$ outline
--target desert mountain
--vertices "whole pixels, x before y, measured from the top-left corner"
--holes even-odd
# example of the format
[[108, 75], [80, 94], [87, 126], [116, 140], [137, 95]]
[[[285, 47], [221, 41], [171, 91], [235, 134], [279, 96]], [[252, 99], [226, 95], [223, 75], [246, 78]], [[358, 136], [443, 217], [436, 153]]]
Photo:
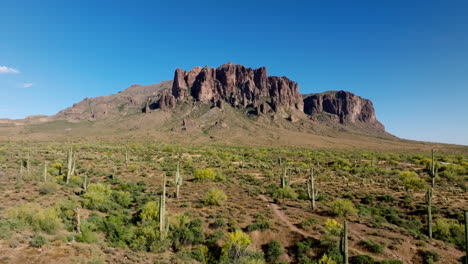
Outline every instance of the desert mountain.
[[205, 104], [223, 110], [227, 105], [238, 109], [246, 109], [248, 114], [258, 116], [269, 116], [272, 120], [284, 117], [293, 122], [300, 119], [306, 119], [324, 122], [336, 122], [344, 125], [351, 124], [367, 129], [371, 128], [373, 132], [384, 131], [383, 125], [377, 121], [374, 108], [371, 101], [344, 91], [331, 91], [323, 93], [303, 95], [299, 92], [299, 85], [286, 77], [268, 76], [266, 67], [255, 69], [231, 63], [227, 63], [217, 68], [205, 67], [196, 67], [189, 71], [176, 69], [173, 80], [147, 86], [133, 85], [124, 91], [112, 95], [86, 99], [66, 109], [51, 117], [51, 120], [66, 120], [71, 121], [98, 120], [141, 113], [157, 114], [157, 109], [171, 111], [187, 103], [193, 105]]
[[[348, 140], [347, 146], [355, 146], [366, 140], [374, 141], [377, 147], [382, 139], [397, 140], [393, 136], [385, 132], [384, 127], [377, 119], [372, 102], [346, 91], [332, 91], [302, 95], [299, 91], [299, 84], [286, 77], [269, 76], [265, 67], [254, 69], [231, 63], [227, 63], [217, 68], [205, 67], [196, 67], [188, 71], [176, 68], [173, 80], [150, 85], [133, 85], [117, 94], [85, 99], [49, 117], [42, 116], [20, 120], [0, 120], [0, 130], [5, 138], [26, 137], [43, 138], [71, 136], [88, 137], [112, 136], [148, 138], [173, 142], [202, 142], [213, 141], [222, 143], [307, 145], [342, 146], [344, 140]], [[180, 131], [187, 131], [187, 133], [176, 133]]]

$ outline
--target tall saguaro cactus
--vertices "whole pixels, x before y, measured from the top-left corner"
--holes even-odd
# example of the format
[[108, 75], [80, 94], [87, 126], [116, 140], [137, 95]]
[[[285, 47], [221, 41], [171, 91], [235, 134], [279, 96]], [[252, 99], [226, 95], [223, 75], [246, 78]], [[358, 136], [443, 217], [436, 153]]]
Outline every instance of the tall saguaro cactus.
[[75, 155], [74, 157], [72, 146], [70, 146], [70, 148], [68, 152], [67, 159], [67, 169], [66, 184], [68, 184], [70, 180], [70, 178], [73, 174], [75, 169]]
[[342, 254], [343, 258], [343, 262], [344, 264], [348, 264], [349, 255], [348, 252], [348, 227], [347, 222], [345, 219], [343, 226], [342, 236], [341, 237], [340, 250]]
[[318, 194], [318, 190], [319, 189], [315, 188], [314, 175], [314, 171], [313, 167], [311, 167], [310, 174], [309, 178], [307, 182], [307, 186], [308, 196], [311, 202], [311, 207], [313, 212], [316, 208], [316, 204], [315, 203], [316, 197]]
[[182, 177], [180, 176], [179, 161], [177, 164], [176, 174], [175, 175], [176, 191], [176, 198], [180, 198], [179, 197], [180, 186], [182, 185]]
[[435, 185], [435, 179], [438, 174], [438, 168], [436, 168], [435, 164], [434, 149], [432, 149], [432, 159], [431, 164], [428, 170], [429, 172], [429, 176], [430, 176], [432, 181], [431, 182], [433, 188]]
[[166, 190], [166, 177], [164, 174], [163, 188], [163, 192], [161, 196], [160, 197], [160, 213], [159, 217], [160, 223], [160, 236], [161, 240], [164, 240], [166, 236], [167, 227], [166, 226], [167, 223], [166, 222], [165, 208]]
[[425, 200], [427, 204], [427, 212], [428, 230], [428, 235], [431, 240], [432, 238], [432, 214], [431, 210], [432, 204], [432, 190], [430, 187], [426, 192]]
[[288, 170], [285, 165], [283, 168], [283, 169], [281, 177], [281, 188], [285, 188], [285, 187], [289, 186], [291, 179], [291, 175], [290, 175], [288, 180], [287, 176], [287, 172]]

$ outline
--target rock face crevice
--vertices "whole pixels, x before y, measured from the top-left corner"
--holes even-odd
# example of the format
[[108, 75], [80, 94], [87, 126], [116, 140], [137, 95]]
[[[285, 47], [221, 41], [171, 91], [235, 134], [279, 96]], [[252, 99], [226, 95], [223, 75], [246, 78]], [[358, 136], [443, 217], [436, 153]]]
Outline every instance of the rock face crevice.
[[376, 119], [375, 111], [372, 103], [370, 100], [359, 97], [350, 92], [344, 91], [331, 91], [333, 92], [328, 92], [316, 94], [312, 94], [304, 98], [304, 113], [311, 115], [322, 113], [327, 113], [338, 116], [340, 123], [344, 124], [349, 122], [354, 123], [360, 122], [373, 125], [376, 129], [384, 130], [384, 126]]
[[303, 100], [298, 88], [298, 84], [285, 77], [268, 76], [267, 71], [265, 67], [254, 69], [231, 63], [227, 63], [218, 68], [204, 67], [196, 67], [189, 71], [182, 71], [180, 68], [175, 71], [172, 94], [177, 102], [183, 101], [186, 97], [191, 96], [196, 100], [205, 103], [212, 102], [216, 105], [222, 104], [222, 101], [226, 102], [235, 107], [256, 107], [268, 100], [273, 111], [287, 110], [294, 109], [302, 111], [303, 107]]

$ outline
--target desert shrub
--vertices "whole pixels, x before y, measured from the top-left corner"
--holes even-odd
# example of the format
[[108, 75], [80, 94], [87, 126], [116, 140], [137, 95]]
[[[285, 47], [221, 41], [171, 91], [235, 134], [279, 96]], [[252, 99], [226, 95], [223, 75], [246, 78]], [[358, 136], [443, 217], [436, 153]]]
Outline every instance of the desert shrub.
[[212, 188], [207, 191], [204, 202], [208, 205], [221, 205], [227, 200], [227, 196], [222, 189]]
[[247, 255], [247, 247], [253, 243], [249, 235], [239, 230], [236, 231], [229, 233], [226, 241], [222, 248], [222, 255], [224, 259], [230, 260], [235, 263], [241, 258]]
[[273, 193], [273, 198], [276, 200], [284, 200], [286, 199], [295, 200], [299, 197], [298, 196], [294, 189], [288, 186], [285, 187], [276, 189]]
[[132, 202], [132, 198], [130, 193], [125, 191], [114, 191], [112, 194], [113, 199], [116, 203], [125, 208], [128, 208]]
[[213, 245], [220, 239], [224, 236], [224, 232], [221, 230], [219, 230], [207, 236], [206, 243], [209, 245]]
[[52, 194], [56, 192], [57, 188], [57, 184], [53, 182], [46, 182], [42, 184], [41, 184], [39, 188], [39, 193], [42, 195]]
[[271, 224], [266, 217], [261, 214], [257, 214], [255, 217], [255, 221], [251, 224], [248, 225], [246, 229], [249, 232], [256, 230], [265, 230], [270, 228]]
[[216, 178], [216, 173], [213, 169], [209, 168], [205, 168], [207, 169], [195, 169], [193, 176], [196, 181], [214, 181]]
[[383, 253], [384, 245], [371, 239], [367, 239], [360, 242], [361, 245], [369, 251], [373, 253]]
[[158, 201], [149, 201], [151, 202], [147, 202], [143, 207], [139, 215], [140, 219], [144, 221], [159, 221], [160, 209], [160, 205]]
[[383, 260], [378, 263], [380, 264], [403, 264], [403, 261], [399, 260]]
[[306, 220], [304, 220], [304, 221], [300, 223], [300, 227], [303, 229], [307, 229], [311, 227], [312, 227], [318, 223], [318, 220], [315, 218], [310, 218]]
[[440, 260], [440, 254], [437, 252], [433, 250], [419, 250], [418, 252], [422, 259], [424, 264], [431, 264]]
[[341, 234], [343, 227], [343, 226], [334, 219], [327, 219], [325, 223], [325, 229], [327, 232], [328, 233], [333, 235], [337, 235]]
[[[131, 243], [136, 242], [135, 234], [137, 228], [130, 224], [131, 218], [126, 214], [119, 213], [121, 214], [112, 214], [105, 218], [102, 223], [102, 230], [106, 235], [107, 239], [113, 247], [127, 247], [128, 245], [132, 246]], [[156, 223], [153, 227], [159, 230], [159, 227]], [[146, 250], [146, 246], [145, 248], [140, 250]]]
[[404, 187], [408, 190], [410, 189], [413, 190], [419, 190], [424, 188], [427, 187], [427, 183], [424, 179], [420, 178], [416, 172], [412, 171], [404, 171], [400, 173], [399, 178], [402, 182]]
[[224, 220], [221, 218], [216, 219], [213, 223], [210, 224], [210, 228], [221, 228], [225, 226], [226, 224]]
[[276, 241], [277, 240], [273, 240], [264, 246], [264, 250], [265, 260], [269, 263], [276, 263], [278, 259], [278, 258], [283, 252], [280, 242]]
[[349, 200], [343, 199], [337, 199], [331, 203], [332, 212], [336, 215], [339, 216], [344, 216], [357, 214], [358, 210], [354, 207], [353, 203]]
[[130, 172], [134, 172], [139, 169], [139, 166], [135, 164], [131, 164], [128, 166], [128, 169]]
[[24, 222], [31, 227], [34, 231], [42, 231], [47, 233], [52, 234], [58, 231], [63, 225], [58, 213], [57, 209], [53, 207], [47, 208], [43, 208], [37, 204], [30, 203], [26, 204], [23, 204], [16, 208], [13, 208], [9, 213], [11, 218]]
[[10, 222], [6, 220], [0, 219], [0, 239], [8, 239], [12, 234], [13, 229], [14, 231], [14, 226], [10, 224]]
[[112, 191], [110, 186], [100, 183], [94, 184], [89, 184], [87, 192], [83, 194], [83, 199], [84, 197], [83, 203], [84, 207], [89, 209], [93, 209], [105, 212], [111, 210], [112, 206]]
[[127, 241], [125, 238], [121, 241], [126, 241], [130, 243], [130, 248], [137, 251], [143, 251], [158, 252], [162, 250], [164, 246], [163, 241], [159, 238], [161, 238], [159, 230], [159, 222], [153, 221], [143, 221], [138, 224], [134, 231], [134, 236], [129, 236]]
[[456, 244], [459, 249], [463, 249], [464, 243], [464, 229], [463, 225], [458, 223], [458, 221], [451, 219], [446, 219], [440, 218], [435, 221], [433, 228], [433, 232], [434, 238], [442, 240], [451, 243]]
[[375, 261], [371, 256], [360, 254], [362, 255], [359, 255], [353, 256], [349, 258], [349, 263], [354, 264], [374, 264], [375, 262]]
[[81, 233], [77, 235], [76, 236], [76, 240], [77, 242], [90, 243], [94, 243], [98, 241], [98, 238], [96, 233], [97, 229], [97, 227], [91, 222], [85, 221], [81, 223], [80, 227]]
[[48, 243], [48, 238], [40, 234], [35, 234], [32, 238], [29, 243], [32, 247], [40, 247]]
[[317, 264], [336, 264], [337, 262], [332, 258], [328, 256], [326, 255], [328, 254], [324, 254], [318, 261]]
[[171, 230], [172, 244], [173, 248], [177, 251], [181, 250], [183, 246], [188, 245], [192, 245], [197, 244], [202, 242], [204, 237], [203, 234], [202, 222], [199, 219], [191, 220], [188, 214], [183, 214], [175, 218], [175, 223], [171, 225]]

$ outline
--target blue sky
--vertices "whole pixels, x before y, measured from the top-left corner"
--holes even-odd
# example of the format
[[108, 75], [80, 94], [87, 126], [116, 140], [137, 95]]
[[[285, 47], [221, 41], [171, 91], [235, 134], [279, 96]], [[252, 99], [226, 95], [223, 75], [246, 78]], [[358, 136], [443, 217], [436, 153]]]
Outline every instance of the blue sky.
[[84, 98], [115, 93], [135, 83], [149, 84], [171, 79], [175, 68], [190, 69], [196, 65], [216, 67], [228, 61], [252, 67], [267, 66], [270, 75], [286, 76], [298, 82], [302, 93], [320, 92], [327, 90], [348, 90], [373, 101], [379, 119], [390, 133], [405, 138], [429, 141], [468, 144], [468, 1], [374, 1], [131, 1], [0, 1], [0, 117], [17, 118], [35, 114], [53, 114]]

